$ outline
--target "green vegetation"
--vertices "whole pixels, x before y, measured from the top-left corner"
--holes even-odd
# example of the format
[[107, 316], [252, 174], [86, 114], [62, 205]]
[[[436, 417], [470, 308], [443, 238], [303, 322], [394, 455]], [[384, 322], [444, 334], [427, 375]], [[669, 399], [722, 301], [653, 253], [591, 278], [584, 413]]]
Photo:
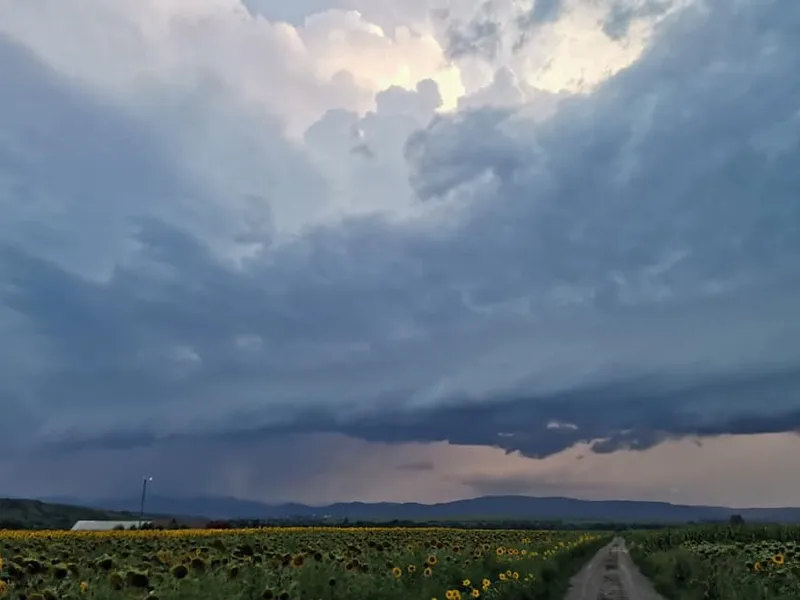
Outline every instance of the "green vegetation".
[[444, 520], [356, 520], [333, 518], [318, 519], [304, 518], [270, 519], [233, 519], [225, 521], [213, 521], [214, 524], [237, 529], [264, 527], [326, 527], [369, 528], [380, 527], [403, 528], [446, 528], [495, 530], [572, 531], [586, 532], [593, 531], [605, 533], [612, 532], [622, 532], [631, 530], [662, 529], [670, 525], [658, 523], [645, 523], [598, 521], [577, 521], [522, 519], [468, 519], [463, 517]]
[[27, 499], [6, 499], [0, 499], [0, 530], [41, 529], [69, 529], [79, 520], [130, 520], [138, 518], [130, 513], [101, 510], [83, 507], [49, 503]]
[[0, 532], [0, 555], [3, 559], [0, 595], [22, 600], [92, 599], [97, 600], [187, 600], [192, 599], [283, 600], [317, 599], [326, 600], [459, 600], [463, 598], [488, 598], [512, 600], [561, 600], [571, 577], [610, 537], [576, 532], [547, 532], [403, 528], [280, 528], [249, 530], [162, 530], [122, 532]]
[[800, 596], [800, 526], [763, 525], [755, 526], [732, 521], [731, 525], [700, 526], [671, 529], [655, 532], [633, 532], [626, 534], [633, 559], [662, 595], [671, 600], [798, 600]]

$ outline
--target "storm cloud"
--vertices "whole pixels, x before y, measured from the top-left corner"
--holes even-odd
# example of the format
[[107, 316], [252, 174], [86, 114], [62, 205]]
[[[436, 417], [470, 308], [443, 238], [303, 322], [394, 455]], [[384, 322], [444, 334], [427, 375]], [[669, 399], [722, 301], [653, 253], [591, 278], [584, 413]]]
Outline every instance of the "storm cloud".
[[[582, 443], [595, 453], [645, 449], [684, 436], [788, 432], [800, 428], [800, 43], [800, 5], [789, 1], [705, 1], [668, 13], [660, 3], [615, 5], [607, 15], [608, 45], [626, 39], [632, 19], [663, 19], [639, 58], [582, 94], [536, 89], [534, 81], [486, 59], [495, 80], [485, 90], [463, 84], [459, 110], [447, 105], [459, 88], [453, 39], [441, 22], [391, 35], [358, 13], [334, 11], [274, 24], [256, 2], [209, 0], [193, 6], [174, 0], [165, 4], [176, 18], [165, 35], [155, 4], [103, 12], [102, 27], [130, 37], [110, 50], [130, 71], [80, 62], [92, 54], [91, 35], [73, 59], [32, 8], [0, 17], [0, 344], [0, 445], [41, 453], [143, 448], [163, 443], [224, 443], [240, 436], [343, 435], [379, 443], [434, 442], [493, 447], [541, 459]], [[538, 27], [552, 27], [578, 4], [541, 2], [527, 6]], [[286, 53], [281, 67], [242, 60], [246, 47]], [[353, 67], [326, 64], [331, 39], [346, 39]], [[222, 40], [219, 54], [192, 57], [187, 48], [200, 36]], [[375, 58], [385, 53], [398, 64], [398, 81], [383, 82]], [[518, 90], [515, 102], [494, 101], [500, 90]], [[405, 471], [427, 471], [421, 458], [403, 463]], [[164, 70], [126, 79], [149, 62]], [[30, 0], [53, 13], [56, 4]], [[286, 92], [266, 97], [275, 84]], [[175, 81], [178, 66], [190, 75]]]

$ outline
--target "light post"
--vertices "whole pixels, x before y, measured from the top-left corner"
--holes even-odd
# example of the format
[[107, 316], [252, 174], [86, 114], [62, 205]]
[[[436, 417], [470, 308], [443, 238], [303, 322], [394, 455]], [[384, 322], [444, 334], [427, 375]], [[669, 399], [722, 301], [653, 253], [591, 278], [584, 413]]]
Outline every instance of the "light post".
[[140, 516], [138, 525], [138, 529], [141, 529], [143, 520], [147, 488], [147, 484], [154, 479], [150, 476], [143, 477], [141, 500], [140, 507]]

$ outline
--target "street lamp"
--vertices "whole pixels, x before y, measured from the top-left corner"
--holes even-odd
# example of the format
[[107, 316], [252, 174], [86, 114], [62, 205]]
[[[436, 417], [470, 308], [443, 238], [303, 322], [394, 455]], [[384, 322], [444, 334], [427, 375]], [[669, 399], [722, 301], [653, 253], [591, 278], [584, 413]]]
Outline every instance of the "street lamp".
[[144, 511], [144, 507], [146, 498], [147, 486], [148, 482], [152, 482], [153, 478], [150, 476], [143, 477], [142, 488], [141, 500], [140, 507], [140, 517], [138, 525], [138, 528], [141, 529], [143, 520]]

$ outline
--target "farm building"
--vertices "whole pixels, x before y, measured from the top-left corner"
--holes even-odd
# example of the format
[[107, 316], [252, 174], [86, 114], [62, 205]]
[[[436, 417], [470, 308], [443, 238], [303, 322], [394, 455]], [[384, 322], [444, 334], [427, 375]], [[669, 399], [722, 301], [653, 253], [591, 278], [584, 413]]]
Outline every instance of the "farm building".
[[139, 524], [146, 525], [152, 525], [151, 521], [141, 521], [136, 520], [130, 521], [114, 521], [92, 520], [80, 520], [75, 523], [71, 529], [73, 531], [108, 531], [122, 528], [125, 529], [138, 528]]

